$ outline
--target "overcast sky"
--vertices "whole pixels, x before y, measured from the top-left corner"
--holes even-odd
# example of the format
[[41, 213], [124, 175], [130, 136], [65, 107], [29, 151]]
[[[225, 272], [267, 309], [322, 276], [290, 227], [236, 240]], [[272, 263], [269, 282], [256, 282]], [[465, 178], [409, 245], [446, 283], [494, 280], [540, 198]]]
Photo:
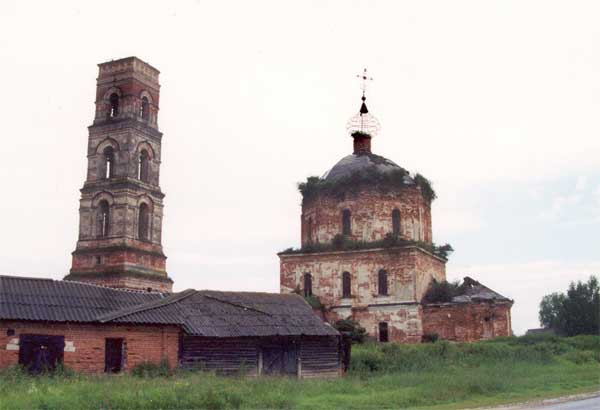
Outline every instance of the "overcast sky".
[[439, 197], [433, 204], [434, 241], [453, 244], [455, 251], [447, 266], [449, 280], [469, 275], [514, 300], [513, 327], [517, 334], [537, 325], [537, 308], [542, 295], [565, 290], [569, 283], [600, 272], [600, 3], [596, 1], [286, 1], [94, 1], [1, 1], [0, 8], [1, 119], [2, 151], [0, 174], [2, 193], [0, 274], [61, 278], [68, 272], [77, 237], [79, 191], [85, 178], [87, 130], [93, 119], [97, 63], [135, 55], [161, 70], [160, 128], [163, 136], [161, 187], [166, 194], [163, 242], [175, 288], [278, 291], [279, 271], [277, 252], [300, 243], [300, 197], [295, 184], [312, 175], [321, 175], [353, 149], [344, 124], [360, 107], [360, 90], [355, 76], [366, 66], [374, 78], [368, 94], [369, 109], [383, 124], [372, 151], [432, 180]]

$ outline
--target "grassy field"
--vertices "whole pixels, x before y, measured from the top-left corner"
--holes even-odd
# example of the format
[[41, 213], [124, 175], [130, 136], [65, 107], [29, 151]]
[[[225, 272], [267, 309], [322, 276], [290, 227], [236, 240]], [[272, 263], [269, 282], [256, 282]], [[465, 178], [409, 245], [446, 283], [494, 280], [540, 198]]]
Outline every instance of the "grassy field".
[[221, 409], [235, 408], [320, 409], [380, 409], [384, 408], [455, 409], [576, 393], [600, 389], [600, 336], [579, 336], [574, 338], [538, 337], [509, 338], [471, 344], [452, 344], [444, 342], [412, 346], [388, 344], [354, 346], [351, 371], [341, 380], [302, 380], [279, 378], [220, 377], [210, 373], [180, 372], [167, 376], [142, 377], [132, 376], [91, 376], [62, 375], [33, 378], [13, 369], [0, 374], [0, 409], [190, 409], [194, 408]]

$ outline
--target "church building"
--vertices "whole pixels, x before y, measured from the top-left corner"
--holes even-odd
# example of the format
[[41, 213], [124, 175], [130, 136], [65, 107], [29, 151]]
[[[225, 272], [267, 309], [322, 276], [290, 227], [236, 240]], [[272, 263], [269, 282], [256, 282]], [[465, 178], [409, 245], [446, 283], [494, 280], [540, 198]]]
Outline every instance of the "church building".
[[467, 277], [457, 293], [440, 300], [427, 296], [432, 286], [445, 283], [447, 258], [452, 249], [449, 245], [437, 246], [433, 243], [431, 205], [436, 196], [429, 181], [420, 174], [414, 175], [392, 161], [372, 152], [371, 143], [381, 127], [366, 105], [366, 83], [369, 79], [365, 71], [362, 75], [363, 93], [359, 112], [348, 121], [347, 130], [353, 141], [351, 154], [344, 157], [321, 177], [311, 177], [299, 185], [302, 197], [301, 232], [301, 249], [291, 248], [280, 253], [280, 289], [282, 293], [299, 293], [312, 302], [326, 320], [332, 323], [344, 319], [352, 319], [365, 328], [371, 337], [383, 342], [391, 341], [415, 343], [433, 335], [452, 340], [469, 341], [511, 334], [510, 315], [511, 301]]

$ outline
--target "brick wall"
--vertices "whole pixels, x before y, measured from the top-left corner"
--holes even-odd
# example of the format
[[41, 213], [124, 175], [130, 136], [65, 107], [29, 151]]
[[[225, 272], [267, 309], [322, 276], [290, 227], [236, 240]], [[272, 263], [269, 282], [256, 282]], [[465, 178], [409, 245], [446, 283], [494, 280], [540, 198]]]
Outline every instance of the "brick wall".
[[301, 244], [307, 244], [311, 238], [313, 242], [326, 243], [331, 242], [334, 236], [342, 233], [342, 211], [346, 209], [351, 210], [351, 221], [352, 233], [350, 237], [355, 240], [372, 241], [383, 239], [385, 235], [393, 231], [392, 220], [392, 210], [399, 209], [401, 219], [400, 234], [403, 238], [432, 242], [431, 210], [430, 203], [424, 199], [418, 186], [405, 186], [396, 192], [383, 193], [375, 189], [367, 187], [361, 188], [355, 192], [348, 192], [342, 198], [325, 195], [321, 195], [303, 204], [301, 221], [302, 223]]
[[[125, 371], [129, 371], [139, 363], [147, 361], [158, 363], [165, 357], [173, 368], [178, 365], [179, 339], [179, 328], [172, 326], [135, 326], [115, 325], [67, 324], [15, 321], [0, 321], [0, 369], [18, 364], [19, 353], [18, 348], [19, 335], [24, 334], [59, 335], [65, 337], [64, 365], [76, 371], [88, 373], [99, 373], [104, 371], [105, 361], [105, 338], [125, 338], [126, 347]], [[14, 331], [14, 335], [8, 335], [9, 328]]]
[[512, 335], [511, 322], [511, 303], [494, 304], [490, 303], [471, 303], [467, 304], [440, 304], [423, 306], [423, 333], [437, 333], [442, 339], [455, 341], [468, 342], [497, 337]]

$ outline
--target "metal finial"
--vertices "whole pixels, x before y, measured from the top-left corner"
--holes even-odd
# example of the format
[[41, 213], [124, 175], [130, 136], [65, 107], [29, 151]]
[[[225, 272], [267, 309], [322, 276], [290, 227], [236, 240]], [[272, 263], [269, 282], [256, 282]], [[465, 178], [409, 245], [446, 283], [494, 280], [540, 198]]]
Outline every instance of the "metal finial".
[[366, 91], [368, 87], [368, 83], [374, 79], [369, 76], [366, 67], [362, 73], [355, 76], [359, 78], [362, 92], [362, 98], [361, 96], [362, 103], [358, 114], [357, 114], [350, 119], [346, 125], [347, 130], [350, 135], [356, 132], [366, 133], [372, 137], [378, 134], [380, 127], [378, 120], [368, 111], [365, 101], [366, 101]]

